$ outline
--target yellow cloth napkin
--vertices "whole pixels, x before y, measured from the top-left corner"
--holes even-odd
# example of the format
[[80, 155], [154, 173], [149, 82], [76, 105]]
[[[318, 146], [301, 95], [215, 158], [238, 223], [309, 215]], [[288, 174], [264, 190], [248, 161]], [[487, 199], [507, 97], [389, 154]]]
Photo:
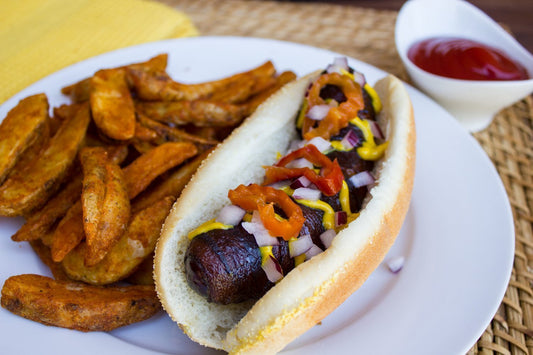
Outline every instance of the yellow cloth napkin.
[[137, 44], [156, 40], [197, 35], [197, 29], [186, 15], [162, 4], [143, 0], [2, 0], [0, 4], [0, 104], [29, 85], [51, 73], [81, 60], [112, 50]]

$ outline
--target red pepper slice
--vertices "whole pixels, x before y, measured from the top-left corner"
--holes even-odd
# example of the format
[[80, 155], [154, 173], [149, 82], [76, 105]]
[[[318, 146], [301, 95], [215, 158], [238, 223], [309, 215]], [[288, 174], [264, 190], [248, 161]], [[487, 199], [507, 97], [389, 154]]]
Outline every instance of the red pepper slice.
[[[265, 167], [266, 172], [266, 176], [264, 184], [267, 185], [278, 181], [300, 177], [302, 175], [309, 179], [323, 193], [328, 196], [332, 196], [338, 193], [342, 187], [342, 183], [344, 178], [342, 171], [336, 159], [332, 161], [318, 150], [315, 145], [309, 144], [285, 156], [274, 166]], [[311, 162], [315, 166], [321, 167], [320, 175], [313, 170], [307, 167], [303, 168], [290, 168], [284, 167], [293, 160], [303, 158]]]
[[308, 108], [325, 103], [324, 99], [320, 98], [320, 90], [328, 84], [337, 86], [341, 89], [346, 99], [336, 107], [332, 107], [325, 118], [318, 122], [318, 126], [314, 127], [317, 122], [306, 117], [303, 123], [302, 131], [304, 139], [309, 140], [315, 137], [319, 136], [327, 140], [349, 124], [349, 120], [357, 116], [358, 111], [364, 108], [364, 102], [362, 94], [362, 88], [347, 75], [342, 75], [338, 73], [322, 74], [312, 85], [307, 96]]
[[[297, 237], [302, 227], [305, 220], [301, 208], [284, 192], [268, 186], [263, 186], [255, 184], [251, 184], [247, 186], [239, 185], [236, 189], [228, 191], [228, 196], [232, 203], [246, 210], [258, 210], [262, 223], [272, 236], [278, 236], [288, 241], [292, 238]], [[284, 220], [277, 220], [274, 209], [274, 203], [278, 205], [284, 212], [289, 219]]]

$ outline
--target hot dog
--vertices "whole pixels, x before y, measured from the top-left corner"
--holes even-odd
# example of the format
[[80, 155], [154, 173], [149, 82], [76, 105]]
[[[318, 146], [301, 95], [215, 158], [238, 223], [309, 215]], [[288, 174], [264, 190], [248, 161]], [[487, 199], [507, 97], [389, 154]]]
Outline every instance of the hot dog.
[[[415, 132], [413, 115], [409, 98], [401, 82], [393, 76], [387, 76], [376, 83], [374, 87], [383, 107], [376, 118], [384, 137], [379, 141], [369, 133], [373, 107], [365, 104], [363, 94], [374, 90], [363, 83], [358, 73], [330, 68], [329, 72], [315, 72], [287, 85], [258, 108], [256, 112], [207, 158], [182, 194], [166, 220], [156, 250], [154, 276], [158, 293], [164, 308], [191, 339], [203, 345], [235, 353], [274, 353], [324, 318], [362, 284], [383, 259], [398, 234], [409, 205], [414, 175], [415, 149]], [[367, 193], [350, 192], [349, 223], [325, 226], [324, 216], [300, 206], [300, 201], [289, 193], [287, 202], [272, 190], [281, 191], [284, 182], [299, 179], [298, 174], [306, 176], [328, 205], [342, 205], [338, 196], [344, 182], [360, 171], [370, 172], [375, 179]], [[238, 249], [245, 254], [229, 261], [239, 264], [248, 259], [254, 266], [245, 272], [244, 284], [236, 287], [222, 275], [220, 285], [217, 280], [196, 280], [202, 273], [194, 269], [201, 261], [190, 260], [204, 256], [218, 247], [205, 247], [214, 241], [224, 243], [218, 249]], [[233, 232], [227, 233], [220, 227], [201, 229], [216, 219], [222, 209], [229, 205], [238, 205], [249, 213], [256, 209], [255, 221], [268, 229], [280, 241], [267, 256], [253, 231], [243, 229], [243, 223], [228, 227]], [[334, 144], [336, 151], [357, 151], [359, 156], [376, 154], [370, 164], [359, 159], [344, 161], [344, 154], [332, 153], [326, 162], [316, 145], [308, 142], [317, 137], [334, 141], [351, 126], [362, 141], [346, 149]], [[314, 238], [314, 244], [322, 252], [312, 252], [302, 264], [302, 258], [286, 258], [288, 244], [308, 234], [320, 234], [332, 228], [336, 235], [327, 248]], [[335, 108], [316, 121], [303, 118], [313, 106], [326, 104]], [[311, 172], [320, 167], [320, 173], [304, 172], [289, 163], [302, 158], [312, 161]], [[260, 211], [275, 202], [278, 223], [269, 220]], [[273, 279], [265, 261], [271, 259], [279, 263], [281, 277]], [[250, 208], [246, 202], [264, 194], [255, 208]], [[220, 300], [217, 294], [205, 288], [227, 288]], [[293, 142], [305, 138], [295, 150]], [[332, 211], [342, 211], [343, 206], [335, 206]], [[328, 117], [333, 111], [340, 119]], [[294, 212], [291, 203], [295, 204], [300, 212]], [[235, 236], [224, 242], [227, 235]]]

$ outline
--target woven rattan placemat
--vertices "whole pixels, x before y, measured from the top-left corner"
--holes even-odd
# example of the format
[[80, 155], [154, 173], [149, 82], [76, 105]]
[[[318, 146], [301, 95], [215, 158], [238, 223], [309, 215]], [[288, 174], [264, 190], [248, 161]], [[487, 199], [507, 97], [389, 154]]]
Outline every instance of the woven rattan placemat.
[[[226, 0], [159, 0], [189, 14], [202, 35], [226, 35], [271, 38], [301, 43], [332, 50], [363, 61], [408, 80], [394, 46], [394, 25], [397, 13], [393, 11], [383, 11], [322, 3]], [[503, 301], [496, 315], [482, 336], [468, 354], [533, 354], [533, 163], [533, 96], [529, 97], [502, 111], [488, 128], [474, 135], [495, 165], [506, 188], [513, 210], [516, 232], [516, 244], [515, 259], [512, 277]]]

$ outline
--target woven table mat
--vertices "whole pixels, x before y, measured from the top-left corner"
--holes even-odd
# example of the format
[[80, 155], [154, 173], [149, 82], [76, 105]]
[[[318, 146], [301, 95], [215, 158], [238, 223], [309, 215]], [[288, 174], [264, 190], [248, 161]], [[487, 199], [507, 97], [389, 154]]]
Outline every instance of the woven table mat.
[[[188, 14], [202, 35], [225, 35], [270, 38], [300, 43], [331, 50], [366, 62], [408, 81], [408, 77], [394, 47], [394, 25], [397, 13], [393, 11], [385, 11], [322, 3], [226, 0], [159, 0]], [[495, 165], [505, 186], [512, 207], [516, 232], [516, 246], [513, 273], [503, 301], [496, 315], [479, 340], [467, 354], [533, 354], [533, 158], [533, 96], [529, 97], [502, 111], [488, 128], [474, 135]]]

